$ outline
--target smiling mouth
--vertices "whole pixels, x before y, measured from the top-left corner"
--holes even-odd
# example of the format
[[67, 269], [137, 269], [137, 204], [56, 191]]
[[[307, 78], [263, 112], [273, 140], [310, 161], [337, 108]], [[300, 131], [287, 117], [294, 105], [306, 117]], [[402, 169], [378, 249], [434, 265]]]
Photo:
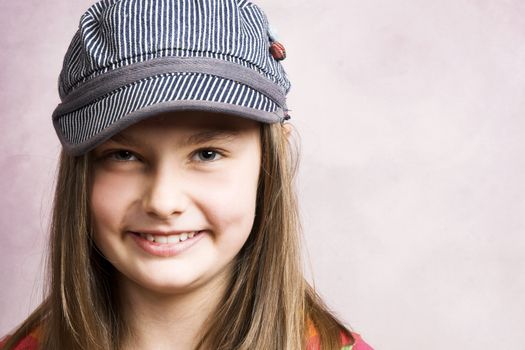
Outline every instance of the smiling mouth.
[[174, 244], [185, 241], [194, 237], [204, 231], [192, 231], [190, 232], [184, 232], [179, 234], [169, 235], [156, 235], [137, 232], [131, 232], [131, 233], [144, 239], [150, 242], [161, 244]]

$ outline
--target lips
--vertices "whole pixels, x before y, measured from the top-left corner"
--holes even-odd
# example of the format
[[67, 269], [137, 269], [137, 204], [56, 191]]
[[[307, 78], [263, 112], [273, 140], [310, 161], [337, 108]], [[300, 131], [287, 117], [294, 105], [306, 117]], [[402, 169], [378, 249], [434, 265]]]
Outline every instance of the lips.
[[187, 250], [205, 237], [206, 235], [205, 231], [196, 231], [182, 232], [178, 234], [158, 234], [154, 235], [150, 233], [136, 232], [128, 231], [128, 232], [138, 246], [148, 253], [156, 256], [165, 257], [176, 256]]

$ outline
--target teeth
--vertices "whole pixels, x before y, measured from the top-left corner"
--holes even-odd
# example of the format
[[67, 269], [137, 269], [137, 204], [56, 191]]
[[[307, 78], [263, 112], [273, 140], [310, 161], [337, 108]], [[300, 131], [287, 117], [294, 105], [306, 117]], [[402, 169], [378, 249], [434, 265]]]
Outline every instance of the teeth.
[[179, 236], [177, 235], [171, 235], [169, 236], [168, 237], [168, 243], [178, 243], [179, 241]]
[[195, 236], [197, 232], [195, 231], [193, 232], [182, 233], [178, 235], [171, 235], [167, 236], [163, 235], [155, 235], [140, 233], [139, 234], [142, 238], [146, 239], [151, 242], [154, 242], [162, 244], [171, 243], [178, 243], [186, 240]]
[[164, 244], [168, 242], [168, 237], [166, 236], [154, 236], [155, 240], [155, 242], [159, 243]]

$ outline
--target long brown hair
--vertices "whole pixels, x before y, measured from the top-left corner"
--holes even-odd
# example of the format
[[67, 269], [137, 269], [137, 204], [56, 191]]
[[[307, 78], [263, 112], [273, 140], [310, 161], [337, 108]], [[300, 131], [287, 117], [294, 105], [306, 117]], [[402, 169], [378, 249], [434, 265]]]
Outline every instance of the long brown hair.
[[[285, 128], [281, 123], [261, 125], [262, 160], [257, 195], [256, 215], [251, 234], [236, 258], [233, 277], [217, 309], [210, 316], [197, 349], [204, 349], [211, 344], [218, 350], [250, 350], [254, 349], [277, 350], [292, 350], [305, 349], [309, 324], [313, 325], [319, 334], [321, 350], [341, 350], [341, 330], [352, 340], [351, 334], [327, 308], [315, 291], [304, 279], [301, 257], [301, 229], [294, 181], [299, 161], [298, 147], [293, 137], [287, 137]], [[34, 328], [39, 327], [42, 335], [41, 349], [79, 349], [100, 350], [119, 349], [123, 338], [128, 332], [116, 297], [115, 268], [99, 254], [93, 243], [89, 203], [91, 162], [90, 153], [75, 158], [61, 152], [50, 231], [49, 279], [46, 298], [8, 340], [4, 349], [11, 349]]]

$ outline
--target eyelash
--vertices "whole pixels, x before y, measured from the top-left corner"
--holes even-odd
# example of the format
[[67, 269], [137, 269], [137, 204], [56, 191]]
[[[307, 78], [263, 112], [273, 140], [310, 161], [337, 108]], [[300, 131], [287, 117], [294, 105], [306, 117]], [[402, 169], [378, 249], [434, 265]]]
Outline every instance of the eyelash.
[[[133, 160], [120, 160], [115, 158], [116, 155], [120, 154], [125, 153], [128, 155], [135, 156], [133, 157], [138, 158], [134, 153], [134, 152], [127, 150], [123, 149], [119, 149], [117, 150], [113, 150], [107, 153], [102, 157], [105, 159], [110, 159], [114, 160], [118, 162], [129, 162]], [[213, 148], [202, 148], [192, 152], [192, 160], [194, 156], [199, 154], [202, 152], [212, 152], [216, 155], [222, 157], [218, 159], [208, 160], [198, 160], [197, 162], [205, 163], [209, 163], [214, 162], [220, 159], [224, 156], [223, 152]]]

